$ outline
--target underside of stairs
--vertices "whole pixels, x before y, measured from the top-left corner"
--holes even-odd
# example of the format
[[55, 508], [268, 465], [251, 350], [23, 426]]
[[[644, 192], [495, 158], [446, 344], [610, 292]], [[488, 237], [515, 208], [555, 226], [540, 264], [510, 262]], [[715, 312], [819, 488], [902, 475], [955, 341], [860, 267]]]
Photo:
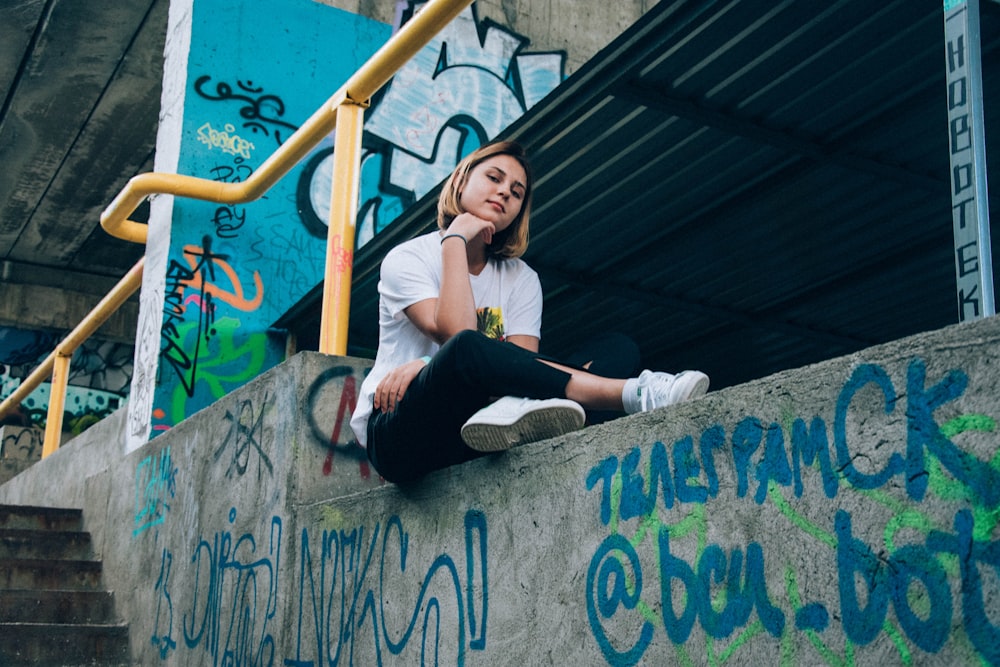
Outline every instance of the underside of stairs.
[[81, 510], [0, 505], [0, 665], [116, 666], [129, 664], [128, 627], [115, 616], [113, 593], [103, 587], [101, 560], [95, 559], [90, 534], [83, 531], [83, 516]]

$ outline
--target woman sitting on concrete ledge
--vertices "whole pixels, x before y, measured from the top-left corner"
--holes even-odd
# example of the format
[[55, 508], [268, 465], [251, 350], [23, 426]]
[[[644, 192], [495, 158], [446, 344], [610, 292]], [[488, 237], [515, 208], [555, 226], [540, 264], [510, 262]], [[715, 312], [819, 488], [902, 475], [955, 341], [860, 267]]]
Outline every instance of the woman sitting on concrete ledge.
[[524, 149], [510, 141], [482, 146], [462, 160], [444, 185], [438, 204], [438, 230], [403, 243], [388, 253], [381, 266], [379, 312], [380, 338], [373, 369], [363, 382], [351, 425], [374, 467], [386, 480], [399, 483], [414, 480], [429, 472], [522, 444], [560, 435], [584, 426], [586, 410], [634, 413], [684, 401], [705, 394], [710, 379], [698, 370], [674, 374], [646, 371], [625, 379], [598, 374], [607, 364], [590, 356], [577, 365], [539, 354], [542, 294], [537, 274], [520, 258], [527, 248], [532, 179]]

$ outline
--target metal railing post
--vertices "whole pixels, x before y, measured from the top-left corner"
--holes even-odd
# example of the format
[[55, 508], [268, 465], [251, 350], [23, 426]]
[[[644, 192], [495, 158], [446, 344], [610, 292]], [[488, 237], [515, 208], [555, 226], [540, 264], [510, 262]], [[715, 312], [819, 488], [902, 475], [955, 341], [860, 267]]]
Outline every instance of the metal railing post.
[[950, 149], [952, 216], [955, 269], [959, 322], [996, 315], [993, 278], [984, 114], [979, 0], [944, 0], [945, 53], [949, 144]]
[[338, 106], [333, 161], [333, 174], [319, 344], [319, 351], [325, 354], [346, 355], [356, 220], [359, 189], [364, 105], [346, 100]]
[[57, 350], [54, 360], [54, 365], [50, 387], [49, 403], [41, 458], [45, 458], [56, 451], [60, 447], [65, 402], [67, 390], [72, 352], [65, 354]]

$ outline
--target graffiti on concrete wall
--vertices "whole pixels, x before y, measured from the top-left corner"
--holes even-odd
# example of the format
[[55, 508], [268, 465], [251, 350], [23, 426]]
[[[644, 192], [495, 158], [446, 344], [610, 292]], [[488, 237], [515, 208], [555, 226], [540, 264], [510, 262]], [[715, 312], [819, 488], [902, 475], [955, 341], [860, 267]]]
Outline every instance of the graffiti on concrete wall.
[[6, 426], [3, 431], [3, 437], [0, 441], [0, 457], [7, 459], [27, 460], [36, 460], [40, 459], [44, 443], [44, 432], [40, 429], [15, 426]]
[[[997, 434], [994, 416], [956, 413], [940, 424], [934, 414], [963, 395], [969, 380], [960, 369], [932, 379], [918, 358], [908, 366], [905, 388], [895, 386], [883, 366], [860, 365], [839, 392], [832, 428], [820, 418], [789, 417], [785, 423], [767, 423], [749, 415], [730, 428], [717, 424], [668, 445], [661, 442], [598, 462], [585, 478], [586, 489], [599, 497], [600, 523], [610, 530], [594, 554], [587, 575], [586, 612], [592, 635], [610, 665], [635, 665], [658, 643], [670, 642], [680, 660], [715, 664], [745, 658], [755, 642], [773, 640], [793, 664], [848, 664], [867, 645], [887, 638], [900, 664], [908, 664], [921, 654], [936, 654], [949, 641], [966, 642], [979, 659], [995, 664], [1000, 660], [1000, 631], [983, 604], [1000, 573], [1000, 543], [994, 539], [1000, 507], [1000, 454], [985, 462], [961, 447], [963, 438]], [[738, 501], [754, 505], [760, 532], [783, 537], [780, 545], [765, 543], [764, 537], [733, 545], [707, 518], [713, 500]], [[884, 418], [877, 426], [857, 425], [873, 404]]]
[[426, 564], [410, 557], [411, 537], [398, 514], [372, 526], [302, 531], [300, 548], [301, 558], [296, 573], [299, 584], [297, 612], [294, 627], [295, 656], [286, 656], [284, 664], [296, 667], [309, 667], [322, 664], [351, 664], [358, 643], [365, 643], [363, 655], [375, 655], [374, 665], [394, 664], [398, 655], [420, 656], [412, 664], [440, 664], [439, 654], [485, 650], [489, 604], [487, 569], [488, 529], [485, 515], [480, 510], [469, 510], [464, 517], [464, 547], [456, 557], [445, 551]]
[[[133, 346], [93, 338], [84, 342], [73, 356], [69, 375], [63, 425], [64, 431], [77, 434], [118, 409], [128, 396], [133, 366]], [[0, 327], [0, 398], [5, 398], [15, 391], [24, 379], [47, 358], [68, 332], [24, 330], [11, 327]], [[45, 426], [49, 400], [49, 384], [45, 382], [22, 402], [23, 411], [34, 425]]]
[[[289, 665], [303, 667], [325, 664], [351, 664], [359, 641], [362, 654], [377, 656], [374, 664], [382, 665], [391, 655], [420, 655], [420, 664], [437, 664], [440, 651], [484, 651], [486, 644], [489, 604], [487, 519], [483, 512], [471, 509], [464, 514], [464, 545], [455, 556], [445, 551], [424, 564], [410, 555], [411, 538], [398, 514], [371, 526], [346, 527], [344, 518], [331, 509], [322, 523], [332, 525], [303, 528], [299, 536], [284, 536], [281, 516], [271, 516], [261, 536], [236, 530], [238, 511], [232, 506], [225, 526], [198, 538], [191, 551], [176, 559], [177, 544], [161, 547], [158, 573], [152, 583], [155, 604], [150, 641], [161, 661], [179, 652], [203, 654], [213, 664]], [[136, 510], [134, 536], [164, 523], [170, 512], [177, 482], [168, 447], [140, 462], [136, 471]], [[415, 575], [422, 581], [409, 596], [400, 594], [396, 579], [412, 580]], [[279, 655], [282, 628], [293, 637], [294, 654]], [[294, 590], [280, 590], [281, 568], [293, 568]], [[295, 599], [290, 622], [279, 617], [280, 599]], [[246, 430], [255, 431], [252, 418], [224, 440], [247, 439]], [[295, 563], [282, 563], [282, 551], [299, 555]], [[174, 600], [186, 600], [182, 608]]]
[[148, 529], [163, 524], [171, 507], [172, 499], [176, 494], [176, 482], [177, 470], [172, 463], [171, 451], [168, 446], [156, 454], [145, 457], [137, 466], [135, 478], [135, 509], [133, 535], [137, 535]]
[[[277, 665], [274, 633], [277, 628], [278, 571], [281, 566], [282, 520], [272, 516], [267, 536], [259, 542], [251, 533], [235, 534], [227, 525], [209, 536], [200, 537], [191, 557], [175, 562], [172, 549], [162, 548], [158, 575], [155, 582], [156, 610], [151, 641], [161, 659], [166, 660], [180, 649], [201, 655], [210, 665]], [[186, 598], [192, 602], [189, 609], [175, 609], [173, 599], [181, 599], [177, 587], [191, 587]], [[228, 524], [236, 523], [237, 513], [234, 507], [228, 515]]]
[[[478, 21], [473, 7], [466, 9], [395, 75], [366, 115], [363, 142], [361, 192], [358, 217], [357, 246], [361, 246], [396, 218], [406, 207], [429, 192], [448, 175], [464, 155], [495, 136], [557, 86], [564, 79], [565, 53], [524, 53], [528, 39], [490, 21]], [[332, 176], [332, 145], [315, 153], [301, 174], [297, 197], [303, 224], [315, 236], [326, 239]]]
[[[283, 526], [282, 518], [273, 515], [262, 539], [249, 532], [237, 534], [229, 527], [236, 522], [237, 509], [230, 509], [227, 527], [199, 538], [192, 554], [176, 560], [172, 548], [162, 548], [158, 575], [153, 585], [157, 604], [150, 641], [163, 661], [180, 651], [205, 654], [212, 664], [315, 666], [326, 664], [352, 664], [358, 642], [364, 654], [377, 656], [373, 664], [392, 664], [392, 655], [420, 655], [419, 664], [437, 664], [440, 651], [480, 651], [485, 650], [489, 607], [487, 567], [488, 528], [484, 513], [473, 509], [464, 516], [464, 546], [457, 556], [444, 552], [428, 563], [407, 562], [411, 539], [398, 515], [368, 527], [303, 529], [298, 545], [286, 545], [285, 552], [300, 554], [297, 563], [283, 565], [295, 568], [296, 591], [279, 591], [279, 571], [282, 567]], [[284, 630], [293, 633], [294, 654], [282, 657], [274, 635]], [[277, 616], [282, 595], [293, 595], [292, 620], [286, 623]], [[411, 595], [401, 596], [395, 578], [410, 580], [416, 575], [421, 580]], [[175, 608], [174, 600], [190, 600], [190, 608]]]
[[[939, 660], [1000, 663], [995, 595], [1000, 577], [1000, 458], [996, 417], [972, 394], [969, 376], [960, 369], [932, 370], [918, 357], [893, 374], [879, 363], [858, 364], [845, 377], [821, 417], [779, 407], [776, 420], [742, 413], [668, 441], [643, 442], [608, 455], [588, 450], [571, 504], [589, 503], [594, 515], [573, 518], [592, 528], [571, 557], [584, 565], [567, 576], [560, 602], [606, 664], [744, 664], [772, 658], [786, 664], [868, 664], [874, 654], [899, 665]], [[507, 593], [523, 601], [522, 568], [511, 574], [510, 553], [491, 554], [487, 513], [478, 507], [422, 506], [435, 520], [411, 525], [408, 510], [352, 516], [357, 499], [313, 505], [292, 517], [273, 491], [286, 485], [278, 460], [291, 444], [275, 434], [281, 415], [270, 390], [222, 407], [208, 459], [191, 446], [195, 470], [211, 469], [217, 483], [233, 487], [222, 512], [205, 509], [178, 472], [168, 446], [136, 463], [134, 539], [146, 539], [159, 563], [150, 579], [151, 643], [164, 661], [179, 653], [199, 653], [216, 664], [395, 664], [401, 657], [422, 664], [461, 663], [474, 652], [487, 654], [490, 601]], [[341, 421], [355, 399], [355, 370], [333, 365], [302, 391], [304, 433], [316, 468], [329, 452], [314, 445], [337, 447], [337, 461], [356, 462], [341, 449]], [[162, 537], [175, 520], [184, 523], [182, 540]], [[184, 508], [181, 496], [200, 503], [201, 509]], [[389, 502], [411, 503], [405, 490]]]
[[[247, 533], [235, 535], [226, 528], [201, 538], [191, 558], [192, 568], [191, 577], [185, 580], [196, 592], [191, 598], [196, 603], [181, 615], [181, 631], [185, 647], [210, 655], [214, 664], [275, 665], [275, 642], [272, 634], [276, 625], [278, 574], [281, 564], [282, 520], [272, 516], [268, 534], [260, 543], [254, 535]], [[233, 507], [228, 518], [230, 525], [236, 521], [236, 511]]]
[[[164, 295], [159, 364], [150, 413], [153, 435], [160, 433], [281, 361], [284, 355], [283, 333], [270, 330], [273, 323], [323, 279], [330, 191], [332, 145], [328, 141], [257, 201], [235, 206], [179, 199], [175, 203]], [[249, 11], [233, 14], [228, 3], [215, 0], [195, 5], [179, 171], [225, 183], [243, 182], [389, 37], [393, 27], [312, 2], [281, 3], [282, 29], [266, 34], [260, 32], [261, 13]], [[527, 39], [488, 21], [479, 22], [469, 8], [399, 72], [367, 113], [364, 137], [357, 245], [363, 244], [438, 183], [464, 155], [514, 121], [562, 80], [565, 54], [523, 52]], [[336, 261], [343, 272], [351, 266], [353, 249], [342, 247]]]
[[[322, 467], [323, 476], [328, 476], [333, 472], [336, 461], [340, 459], [348, 464], [357, 463], [359, 477], [368, 480], [371, 476], [371, 470], [365, 450], [358, 443], [349, 423], [357, 402], [357, 391], [360, 381], [355, 377], [353, 368], [349, 366], [337, 366], [328, 369], [319, 374], [309, 387], [307, 393], [305, 415], [314, 441], [327, 451]], [[336, 412], [332, 430], [323, 417], [328, 414], [330, 405], [336, 405]]]
[[[228, 427], [228, 431], [220, 446], [215, 451], [213, 457], [215, 461], [226, 460], [227, 466], [225, 474], [227, 478], [241, 477], [251, 470], [256, 470], [256, 480], [261, 481], [265, 476], [270, 477], [273, 473], [273, 465], [263, 446], [265, 440], [270, 440], [264, 422], [265, 409], [254, 406], [253, 400], [242, 400], [234, 413], [228, 409], [224, 417]], [[267, 394], [263, 398], [263, 402], [267, 404]]]

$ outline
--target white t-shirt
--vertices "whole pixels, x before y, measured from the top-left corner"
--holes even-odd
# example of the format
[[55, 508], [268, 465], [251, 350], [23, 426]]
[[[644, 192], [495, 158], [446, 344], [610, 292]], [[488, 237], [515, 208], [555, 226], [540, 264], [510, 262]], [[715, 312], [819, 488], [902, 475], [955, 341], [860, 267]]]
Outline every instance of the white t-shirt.
[[[379, 285], [379, 343], [374, 365], [362, 384], [351, 424], [359, 443], [366, 447], [368, 420], [372, 412], [374, 391], [381, 379], [391, 370], [407, 362], [426, 356], [433, 356], [440, 346], [419, 331], [403, 311], [412, 304], [431, 298], [439, 298], [442, 272], [440, 233], [435, 231], [403, 243], [391, 250], [382, 261]], [[540, 338], [542, 306], [542, 292], [537, 274], [521, 259], [490, 259], [481, 274], [469, 276], [477, 310], [478, 329], [490, 337], [503, 340], [512, 335], [525, 335]]]

